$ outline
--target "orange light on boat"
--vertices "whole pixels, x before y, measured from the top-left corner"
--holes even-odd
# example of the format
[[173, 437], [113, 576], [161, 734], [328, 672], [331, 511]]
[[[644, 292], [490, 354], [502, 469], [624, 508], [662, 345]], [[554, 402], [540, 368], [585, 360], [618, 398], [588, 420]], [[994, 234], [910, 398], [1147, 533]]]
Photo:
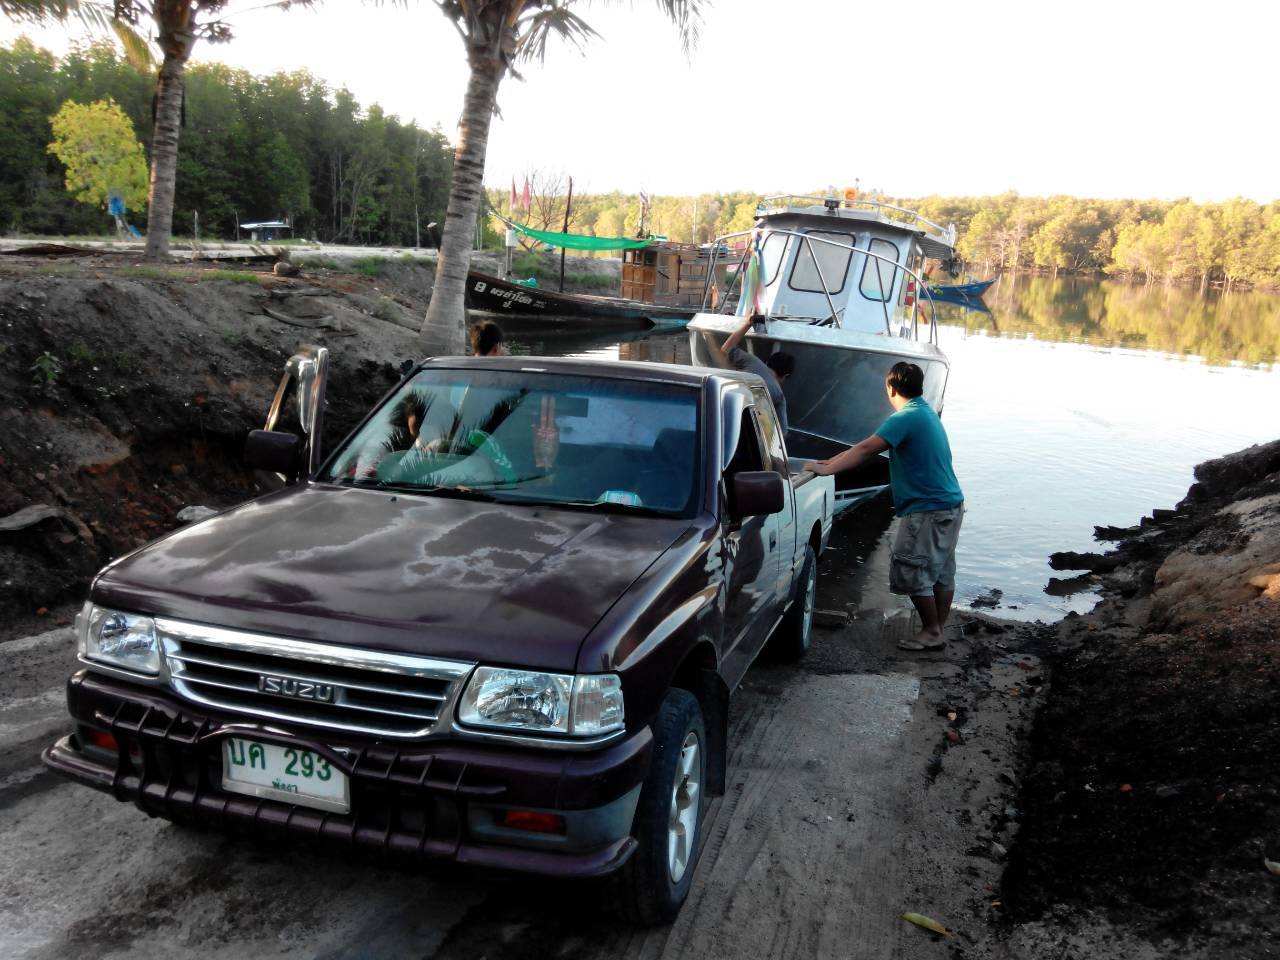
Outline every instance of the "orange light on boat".
[[501, 825], [509, 828], [541, 833], [564, 833], [565, 827], [565, 822], [562, 816], [554, 814], [522, 810], [507, 810], [502, 815], [500, 821]]
[[118, 744], [116, 738], [111, 734], [106, 732], [93, 730], [89, 732], [89, 740], [90, 744], [101, 749], [113, 752], [118, 751]]

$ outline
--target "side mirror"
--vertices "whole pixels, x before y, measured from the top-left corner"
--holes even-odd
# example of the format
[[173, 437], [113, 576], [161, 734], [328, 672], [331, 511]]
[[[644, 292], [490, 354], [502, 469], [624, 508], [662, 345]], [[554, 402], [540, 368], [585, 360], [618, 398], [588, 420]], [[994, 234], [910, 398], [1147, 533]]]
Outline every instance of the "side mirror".
[[785, 507], [785, 482], [782, 476], [774, 471], [743, 471], [732, 476], [731, 487], [732, 505], [734, 516], [741, 518], [780, 513]]
[[286, 482], [291, 482], [298, 474], [301, 464], [302, 439], [294, 434], [280, 431], [252, 430], [247, 437], [244, 450], [244, 462], [250, 467], [284, 475]]

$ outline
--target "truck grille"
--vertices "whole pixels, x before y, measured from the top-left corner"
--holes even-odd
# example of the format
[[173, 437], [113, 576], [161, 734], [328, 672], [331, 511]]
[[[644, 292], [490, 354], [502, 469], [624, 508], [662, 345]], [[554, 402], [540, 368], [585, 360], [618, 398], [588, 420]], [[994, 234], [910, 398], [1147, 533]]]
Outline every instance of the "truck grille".
[[394, 737], [421, 737], [428, 734], [457, 694], [459, 685], [475, 664], [343, 647], [242, 632], [158, 618], [156, 626], [162, 640], [170, 685], [178, 694], [191, 701], [254, 715], [363, 734]]

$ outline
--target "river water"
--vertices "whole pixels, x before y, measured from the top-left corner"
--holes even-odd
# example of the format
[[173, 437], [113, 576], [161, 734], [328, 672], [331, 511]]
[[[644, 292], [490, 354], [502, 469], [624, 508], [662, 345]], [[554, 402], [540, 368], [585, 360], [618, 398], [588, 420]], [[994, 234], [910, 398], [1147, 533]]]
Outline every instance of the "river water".
[[[1097, 599], [1087, 578], [1044, 592], [1051, 578], [1072, 578], [1073, 573], [1051, 571], [1046, 560], [1051, 552], [1105, 549], [1092, 539], [1094, 525], [1130, 526], [1154, 508], [1172, 507], [1185, 493], [1197, 463], [1280, 435], [1280, 297], [1252, 292], [1202, 296], [1191, 290], [1045, 277], [1005, 277], [987, 294], [991, 315], [941, 307], [940, 343], [953, 363], [943, 413], [967, 507], [957, 558], [957, 607], [1000, 589], [999, 616], [1052, 621], [1071, 611], [1086, 612]], [[550, 334], [510, 324], [508, 335], [516, 351], [688, 363], [687, 334]], [[872, 545], [890, 534], [890, 510], [878, 503], [855, 522], [870, 529]]]

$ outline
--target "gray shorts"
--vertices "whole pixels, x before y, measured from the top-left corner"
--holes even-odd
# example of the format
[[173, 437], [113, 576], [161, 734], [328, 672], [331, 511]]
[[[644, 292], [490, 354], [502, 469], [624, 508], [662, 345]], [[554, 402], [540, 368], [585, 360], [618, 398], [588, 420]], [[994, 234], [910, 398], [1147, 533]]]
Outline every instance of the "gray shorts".
[[914, 596], [931, 595], [935, 587], [953, 591], [956, 571], [955, 551], [965, 506], [961, 504], [950, 509], [910, 513], [898, 519], [898, 527], [893, 545], [890, 572], [890, 590], [896, 594]]

